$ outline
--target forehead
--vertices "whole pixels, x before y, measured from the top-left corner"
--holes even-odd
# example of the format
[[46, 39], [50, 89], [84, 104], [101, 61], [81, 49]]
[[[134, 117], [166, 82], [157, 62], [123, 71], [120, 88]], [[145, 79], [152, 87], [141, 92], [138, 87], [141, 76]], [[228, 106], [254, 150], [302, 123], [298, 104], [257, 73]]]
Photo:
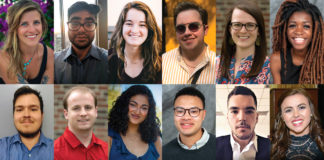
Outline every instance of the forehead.
[[94, 106], [94, 98], [91, 94], [87, 92], [83, 92], [78, 90], [76, 90], [72, 92], [71, 93], [67, 100], [68, 104], [68, 106], [71, 105], [80, 104], [89, 103], [93, 103]]
[[13, 105], [18, 106], [24, 106], [35, 105], [40, 106], [40, 102], [38, 98], [35, 94], [23, 94], [25, 95], [20, 95], [16, 100], [15, 104]]
[[203, 104], [202, 100], [198, 97], [196, 96], [186, 95], [182, 95], [180, 96], [175, 100], [174, 107], [179, 107], [188, 108], [197, 107], [202, 109], [203, 108]]
[[232, 17], [232, 22], [235, 22], [248, 23], [248, 22], [257, 23], [254, 17], [248, 13], [240, 9], [236, 8], [233, 10]]
[[195, 22], [200, 22], [202, 23], [201, 17], [198, 11], [194, 9], [188, 9], [190, 10], [185, 10], [180, 12], [177, 16], [176, 19], [176, 23], [179, 24], [185, 24]]
[[70, 15], [69, 20], [76, 19], [74, 20], [79, 20], [77, 19], [82, 20], [91, 19], [95, 20], [95, 16], [89, 12], [85, 10], [80, 10], [82, 11], [75, 12]]
[[138, 103], [139, 103], [139, 102], [148, 104], [148, 97], [146, 95], [139, 94], [132, 96], [130, 99], [130, 101], [134, 101]]
[[133, 8], [132, 8], [127, 12], [126, 17], [126, 22], [127, 20], [138, 21], [146, 21], [146, 18], [144, 12], [140, 10]]
[[311, 15], [304, 11], [296, 11], [298, 12], [294, 12], [289, 18], [289, 22], [293, 22], [291, 21], [296, 22], [300, 21], [303, 22], [308, 22], [312, 23], [312, 19]]
[[40, 19], [40, 13], [36, 10], [30, 10], [32, 11], [27, 11], [23, 13], [20, 20], [23, 21], [27, 19], [31, 19], [29, 18], [36, 19]]
[[294, 106], [298, 106], [298, 105], [303, 103], [309, 105], [308, 99], [303, 95], [301, 94], [294, 94], [296, 95], [292, 95], [285, 98], [282, 103], [281, 107], [292, 106], [292, 107]]
[[249, 95], [233, 95], [233, 97], [232, 95], [228, 101], [228, 108], [235, 107], [237, 107], [239, 109], [244, 109], [248, 107], [254, 107], [256, 110], [256, 107], [253, 97]]

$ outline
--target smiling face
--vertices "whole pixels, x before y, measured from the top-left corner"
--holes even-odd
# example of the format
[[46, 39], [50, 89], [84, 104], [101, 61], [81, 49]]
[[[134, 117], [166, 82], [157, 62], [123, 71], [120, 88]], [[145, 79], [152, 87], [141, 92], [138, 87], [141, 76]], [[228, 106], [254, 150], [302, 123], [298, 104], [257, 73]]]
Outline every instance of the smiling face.
[[36, 10], [31, 10], [33, 11], [24, 12], [26, 13], [22, 14], [17, 32], [18, 40], [19, 38], [19, 43], [22, 44], [29, 46], [36, 46], [39, 42], [41, 38], [43, 32], [42, 30], [42, 26], [41, 17], [38, 11]]
[[88, 131], [92, 130], [92, 129], [97, 117], [97, 107], [95, 106], [94, 97], [89, 93], [85, 92], [81, 92], [77, 90], [74, 90], [69, 96], [67, 100], [67, 110], [64, 109], [64, 115], [66, 120], [67, 118], [68, 122], [68, 126], [69, 128], [73, 133], [81, 131]]
[[[203, 26], [202, 20], [200, 15], [198, 11], [191, 9], [190, 10], [186, 10], [181, 12], [177, 15], [176, 22], [176, 26], [181, 25], [186, 25], [186, 30], [185, 32], [181, 34], [177, 32], [176, 31], [176, 36], [182, 50], [187, 51], [195, 50], [201, 48], [204, 44], [204, 37], [207, 33], [208, 29], [208, 25]], [[188, 30], [188, 24], [192, 23], [198, 23], [200, 24], [200, 28], [196, 31], [195, 32]]]
[[148, 98], [146, 95], [142, 95], [138, 94], [140, 95], [136, 95], [130, 98], [129, 103], [129, 112], [128, 110], [129, 123], [136, 125], [138, 125], [142, 123], [146, 118], [149, 110], [149, 105]]
[[[251, 48], [255, 48], [255, 42], [259, 33], [258, 32], [258, 27], [256, 27], [256, 29], [252, 31], [247, 31], [244, 25], [240, 30], [234, 30], [230, 25], [230, 28], [229, 28], [231, 36], [237, 48], [247, 49]], [[231, 21], [232, 23], [237, 22], [244, 24], [250, 23], [257, 24], [255, 18], [246, 12], [242, 10], [235, 8], [233, 11], [232, 15], [232, 19]]]
[[40, 104], [39, 100], [37, 96], [33, 94], [25, 94], [27, 95], [22, 95], [17, 98], [15, 103], [14, 106], [14, 123], [17, 130], [20, 134], [21, 136], [26, 137], [32, 137], [36, 135], [40, 132], [41, 127], [43, 118], [43, 114], [41, 113]]
[[[180, 136], [193, 137], [199, 134], [200, 134], [203, 121], [205, 117], [206, 111], [207, 110], [201, 110], [198, 116], [197, 117], [193, 117], [189, 115], [189, 111], [187, 110], [185, 114], [184, 115], [180, 117], [175, 114], [174, 115], [174, 120], [175, 126], [179, 132]], [[196, 107], [200, 109], [203, 109], [203, 104], [202, 100], [198, 97], [196, 96], [187, 95], [183, 95], [178, 97], [175, 101], [174, 106], [175, 108], [180, 107], [185, 109], [189, 109], [192, 108]]]
[[[79, 49], [84, 49], [90, 46], [92, 42], [94, 39], [94, 31], [88, 31], [84, 29], [84, 26], [81, 26], [79, 30], [73, 31], [69, 29], [68, 34], [70, 40], [73, 46]], [[90, 23], [95, 22], [95, 16], [91, 14], [87, 11], [83, 10], [78, 12], [72, 13], [69, 19], [69, 22], [84, 24], [85, 23]]]
[[125, 44], [130, 46], [134, 46], [136, 47], [140, 46], [144, 43], [147, 38], [148, 34], [148, 29], [146, 23], [146, 18], [144, 12], [133, 8], [127, 12], [124, 24], [123, 25], [123, 29], [122, 31], [123, 37], [126, 43]]
[[287, 31], [287, 36], [290, 43], [295, 50], [306, 50], [311, 41], [312, 37], [313, 24], [312, 17], [307, 13], [302, 11], [300, 12], [296, 12], [291, 15], [288, 22]]
[[227, 118], [231, 128], [233, 136], [234, 139], [247, 140], [251, 138], [254, 134], [254, 130], [255, 126], [258, 121], [258, 114], [256, 110], [256, 106], [253, 97], [249, 95], [234, 95], [232, 96], [231, 96], [228, 102], [228, 109]]
[[289, 129], [290, 134], [296, 136], [302, 136], [308, 134], [309, 134], [309, 126], [311, 118], [311, 111], [310, 106], [308, 100], [304, 95], [300, 94], [297, 94], [286, 97], [282, 103], [281, 106], [282, 117], [286, 125]]

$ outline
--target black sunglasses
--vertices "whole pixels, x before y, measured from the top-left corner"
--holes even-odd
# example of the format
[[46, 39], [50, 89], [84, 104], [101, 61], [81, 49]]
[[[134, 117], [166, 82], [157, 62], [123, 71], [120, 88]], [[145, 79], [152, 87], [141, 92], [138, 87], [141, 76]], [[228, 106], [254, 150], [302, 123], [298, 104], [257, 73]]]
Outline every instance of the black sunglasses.
[[186, 32], [186, 26], [188, 25], [189, 30], [192, 32], [197, 32], [199, 29], [201, 25], [199, 22], [192, 22], [194, 23], [184, 24], [180, 24], [176, 26], [176, 32], [180, 34], [182, 34]]

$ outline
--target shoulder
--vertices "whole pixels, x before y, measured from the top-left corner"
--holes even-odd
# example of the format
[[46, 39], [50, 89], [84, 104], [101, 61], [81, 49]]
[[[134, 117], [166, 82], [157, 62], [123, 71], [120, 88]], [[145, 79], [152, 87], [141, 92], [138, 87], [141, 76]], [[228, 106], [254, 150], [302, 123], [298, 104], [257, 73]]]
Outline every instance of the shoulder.
[[280, 52], [275, 52], [271, 54], [270, 59], [271, 63], [281, 61]]
[[54, 53], [53, 49], [49, 48], [51, 47], [45, 46], [47, 47], [48, 59], [53, 61], [54, 59]]
[[108, 56], [108, 51], [106, 49], [98, 47], [99, 46], [96, 46], [92, 45], [96, 48], [95, 49], [99, 55], [103, 58], [107, 58]]
[[172, 140], [171, 141], [164, 145], [163, 146], [163, 150], [166, 149], [172, 148], [176, 146], [177, 143], [178, 145], [177, 138], [176, 138]]
[[117, 62], [118, 58], [118, 56], [116, 52], [114, 51], [116, 50], [110, 49], [109, 51], [108, 62]]
[[118, 133], [110, 127], [108, 127], [108, 136], [109, 136], [113, 139], [114, 139], [118, 138], [119, 133]]
[[6, 73], [7, 73], [8, 65], [9, 65], [10, 57], [8, 53], [2, 50], [0, 50], [0, 63], [1, 61], [0, 65], [0, 77], [2, 76], [1, 74]]
[[224, 136], [216, 137], [216, 141], [221, 142], [226, 142], [230, 143], [230, 135], [226, 135]]
[[258, 139], [258, 143], [261, 142], [263, 144], [270, 145], [270, 141], [269, 138], [267, 138], [257, 135]]
[[101, 145], [103, 149], [104, 148], [106, 150], [108, 150], [108, 143], [107, 142], [100, 139], [98, 137], [94, 136], [96, 140], [97, 144]]
[[179, 52], [179, 47], [178, 47], [176, 48], [175, 48], [167, 52], [162, 55], [162, 62], [165, 60], [174, 59]]
[[58, 51], [54, 53], [55, 62], [59, 61], [63, 61], [63, 60], [66, 55], [68, 51], [71, 47], [67, 47], [69, 48], [65, 48], [64, 50]]

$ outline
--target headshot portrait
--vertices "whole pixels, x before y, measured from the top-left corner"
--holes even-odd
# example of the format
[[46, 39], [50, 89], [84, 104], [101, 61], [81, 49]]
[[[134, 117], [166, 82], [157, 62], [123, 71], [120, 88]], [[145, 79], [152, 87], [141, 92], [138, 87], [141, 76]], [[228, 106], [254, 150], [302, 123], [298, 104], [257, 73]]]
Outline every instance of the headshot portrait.
[[324, 58], [324, 35], [323, 28], [324, 24], [323, 19], [323, 11], [324, 3], [323, 1], [309, 0], [270, 0], [271, 8], [272, 42], [271, 71], [273, 78], [275, 84], [324, 84], [324, 64], [323, 66]]
[[311, 160], [324, 158], [324, 147], [323, 143], [324, 133], [321, 121], [324, 117], [322, 112], [320, 112], [320, 104], [322, 104], [323, 98], [322, 91], [315, 88], [303, 88], [306, 86], [295, 85], [290, 87], [280, 86], [285, 88], [276, 88], [271, 90], [272, 104], [273, 111], [271, 113], [275, 120], [271, 122], [271, 140], [272, 146], [271, 155], [271, 159], [307, 159]]
[[45, 159], [54, 160], [53, 144], [54, 132], [54, 110], [53, 106], [54, 102], [53, 95], [53, 86], [51, 85], [42, 86], [36, 85], [0, 85], [0, 100], [2, 104], [0, 108], [0, 116], [1, 118], [0, 125], [2, 129], [0, 135], [0, 149], [1, 159], [29, 159], [31, 158], [37, 160]]
[[265, 85], [247, 85], [243, 86], [229, 85], [217, 85], [216, 90], [216, 144], [217, 142], [216, 151], [219, 159], [270, 159], [270, 141], [268, 138], [270, 135], [270, 121], [269, 88]]
[[163, 159], [174, 160], [199, 159], [216, 159], [216, 154], [215, 149], [216, 145], [215, 130], [215, 85], [163, 85]]
[[[256, 1], [250, 0], [240, 0], [236, 1], [225, 1], [223, 6], [218, 5], [220, 12], [219, 17], [217, 17], [217, 32], [221, 34], [217, 34], [217, 46], [221, 49], [217, 52], [216, 63], [216, 84], [269, 84], [271, 79], [270, 66], [270, 60], [268, 56], [268, 46], [269, 38], [268, 31], [269, 21], [268, 23], [269, 15], [269, 1], [267, 0]], [[227, 12], [223, 12], [225, 8]]]
[[54, 71], [56, 84], [108, 84], [108, 70], [107, 35], [107, 10], [107, 3], [101, 0], [96, 2], [95, 1], [91, 2], [77, 1], [73, 0], [63, 4], [65, 5], [60, 5], [64, 1], [58, 1], [55, 6], [55, 16], [58, 20], [55, 36], [56, 41], [55, 56], [55, 67]]
[[54, 69], [53, 38], [52, 40], [53, 32], [53, 2], [52, 0], [41, 2], [43, 1], [21, 0], [13, 2], [11, 1], [5, 1], [8, 3], [1, 4], [0, 11], [1, 16], [0, 21], [1, 22], [0, 33], [0, 84], [46, 84], [54, 84]]
[[161, 117], [161, 89], [162, 89], [161, 85], [110, 85], [108, 98], [109, 100], [108, 129], [109, 159], [120, 160], [146, 159], [153, 160], [162, 160], [162, 151]]
[[103, 85], [82, 85], [78, 86], [72, 85], [56, 85], [54, 90], [55, 106], [55, 126], [54, 156], [55, 160], [63, 160], [67, 159], [76, 160], [83, 159], [86, 157], [89, 159], [108, 159], [107, 116], [107, 93], [108, 87]]
[[164, 19], [166, 44], [166, 53], [163, 53], [162, 58], [162, 84], [215, 84], [216, 73], [215, 68], [215, 48], [211, 47], [215, 45], [215, 38], [216, 30], [215, 32], [216, 7], [215, 1], [210, 1], [207, 3], [202, 3], [199, 1], [168, 1], [166, 4]]
[[148, 84], [161, 83], [162, 71], [162, 63], [160, 54], [162, 53], [162, 34], [161, 30], [162, 24], [162, 1], [151, 1], [147, 0], [139, 1], [119, 1], [109, 0], [108, 3], [109, 8], [108, 8], [109, 44], [109, 55], [108, 59], [109, 69], [109, 83], [112, 84]]

